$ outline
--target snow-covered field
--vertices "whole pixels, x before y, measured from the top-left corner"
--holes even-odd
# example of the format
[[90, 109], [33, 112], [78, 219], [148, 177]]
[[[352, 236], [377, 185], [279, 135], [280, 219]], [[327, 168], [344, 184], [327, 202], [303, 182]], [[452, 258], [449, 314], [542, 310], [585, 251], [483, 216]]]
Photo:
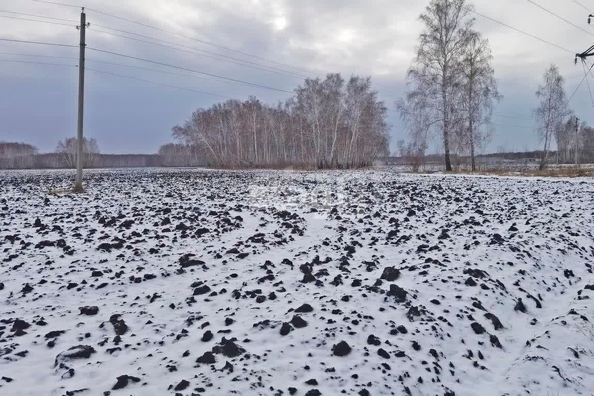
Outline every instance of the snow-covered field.
[[378, 395], [594, 395], [594, 183], [590, 180], [547, 180], [512, 178], [401, 175], [389, 170], [350, 172], [227, 172], [192, 170], [166, 171], [95, 171], [88, 175], [89, 188], [85, 195], [49, 195], [48, 191], [71, 183], [72, 172], [0, 172], [0, 395], [8, 395]]

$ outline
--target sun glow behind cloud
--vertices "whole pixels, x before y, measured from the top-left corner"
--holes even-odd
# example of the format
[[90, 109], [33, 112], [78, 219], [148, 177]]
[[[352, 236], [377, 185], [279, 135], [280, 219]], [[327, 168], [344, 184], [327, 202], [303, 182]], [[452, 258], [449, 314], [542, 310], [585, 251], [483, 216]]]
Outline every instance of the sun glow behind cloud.
[[288, 25], [288, 22], [286, 18], [281, 16], [281, 17], [276, 18], [273, 23], [275, 30], [280, 31], [284, 30]]

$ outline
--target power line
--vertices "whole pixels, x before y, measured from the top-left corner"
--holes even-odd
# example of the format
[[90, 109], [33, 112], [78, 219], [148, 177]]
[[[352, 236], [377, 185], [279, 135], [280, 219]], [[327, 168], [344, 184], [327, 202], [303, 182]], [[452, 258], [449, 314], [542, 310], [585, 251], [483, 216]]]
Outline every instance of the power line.
[[3, 10], [0, 10], [0, 12], [17, 15], [24, 16], [34, 17], [48, 19], [60, 21], [62, 21], [74, 23], [78, 23], [78, 21], [74, 20], [66, 19], [62, 18], [58, 18], [46, 16], [32, 14], [15, 12]]
[[589, 8], [588, 10], [588, 8], [577, 1], [576, 0], [572, 0], [572, 1], [586, 10], [586, 11], [591, 12]]
[[550, 14], [561, 20], [586, 33], [592, 36], [594, 36], [592, 33], [571, 22], [555, 13], [538, 4], [531, 0], [526, 0], [530, 3]]
[[[567, 99], [566, 105], [568, 105], [580, 87], [586, 79], [587, 77], [587, 73], [578, 85], [568, 100]], [[590, 72], [593, 67], [594, 67], [594, 63], [593, 63], [589, 70]]]
[[[87, 61], [94, 63], [99, 63], [109, 65], [129, 68], [148, 71], [166, 74], [184, 77], [198, 79], [203, 79], [203, 80], [219, 82], [230, 84], [237, 84], [237, 83], [224, 80], [217, 79], [204, 77], [197, 75], [191, 75], [173, 72], [155, 69], [138, 66], [130, 65], [93, 59], [87, 59]], [[249, 86], [247, 83], [243, 85]]]
[[[236, 63], [228, 60], [217, 58], [210, 58], [249, 67], [245, 63], [254, 65], [254, 68], [271, 72], [275, 70], [281, 74], [289, 74], [303, 78], [308, 76], [268, 66], [233, 57], [175, 43], [135, 33], [113, 28], [107, 26], [96, 24], [92, 25], [140, 37], [148, 38], [155, 41], [171, 44], [214, 55], [220, 57], [242, 62], [243, 63]], [[92, 8], [85, 8], [89, 11], [94, 12], [117, 19], [154, 29], [181, 37], [206, 44], [237, 53], [280, 65], [312, 74], [321, 75], [294, 66], [278, 62], [251, 54], [239, 51], [204, 40], [202, 40], [187, 36], [144, 23], [121, 17]], [[157, 45], [156, 43], [150, 42], [95, 29], [94, 30], [98, 32], [150, 44]], [[60, 3], [38, 0], [31, 0], [45, 3], [72, 6]], [[164, 47], [180, 51], [183, 51], [178, 48], [160, 45]], [[263, 67], [268, 69], [261, 69]]]
[[[212, 46], [251, 57], [291, 68], [297, 70], [312, 74], [320, 75], [319, 73], [315, 73], [290, 65], [275, 61], [255, 55], [236, 50], [204, 40], [199, 39], [164, 29], [160, 28], [156, 26], [111, 14], [94, 8], [87, 8], [87, 10], [103, 15], [135, 24], [153, 29]], [[487, 16], [478, 12], [471, 8], [468, 9], [470, 11], [479, 16], [506, 27], [540, 41], [544, 43], [573, 54], [574, 52], [536, 36]], [[30, 0], [35, 2], [59, 5], [62, 6], [80, 8], [80, 6], [44, 0]], [[538, 6], [541, 7], [530, 0], [527, 0]], [[582, 30], [583, 29], [575, 25], [573, 25]], [[581, 4], [574, 0], [573, 1], [581, 5]], [[110, 28], [103, 26], [103, 28]], [[221, 54], [220, 56], [225, 56]]]
[[14, 39], [0, 38], [0, 42], [1, 41], [31, 44], [41, 45], [54, 46], [65, 47], [78, 48], [78, 46], [74, 45], [63, 44], [55, 43], [40, 42], [36, 41], [20, 40]]
[[73, 67], [77, 67], [76, 65], [66, 64], [53, 63], [45, 62], [24, 61], [16, 60], [4, 59], [0, 59], [0, 63], [1, 62], [20, 63], [25, 64], [48, 65], [53, 66], [62, 66]]
[[[86, 59], [90, 62], [95, 63], [99, 63], [109, 65], [129, 68], [148, 71], [166, 74], [184, 77], [196, 79], [200, 79], [208, 81], [220, 82], [230, 84], [239, 84], [237, 83], [224, 80], [204, 77], [197, 75], [190, 75], [179, 73], [161, 70], [143, 67], [139, 66], [129, 65], [118, 63], [99, 60], [93, 59]], [[244, 84], [242, 85], [251, 86], [248, 84]]]
[[4, 52], [0, 52], [0, 55], [15, 56], [34, 57], [49, 58], [64, 59], [73, 60], [77, 60], [80, 58], [76, 57], [65, 57], [61, 56], [45, 55], [28, 54], [18, 53]]
[[[199, 79], [230, 84], [240, 84], [233, 81], [228, 81], [223, 79], [202, 77], [203, 76], [185, 74], [162, 70], [138, 66], [106, 61], [88, 58], [86, 60], [92, 63], [98, 63], [115, 66], [147, 71], [171, 75], [196, 79]], [[21, 53], [0, 52], [0, 55], [16, 56], [49, 58], [73, 60], [79, 59], [76, 57], [70, 57], [46, 55], [25, 54]], [[241, 83], [242, 85], [251, 86], [251, 83]], [[393, 112], [398, 112], [389, 108], [386, 110]]]
[[82, 6], [68, 4], [50, 1], [44, 0], [31, 0], [31, 1], [39, 3], [43, 3], [68, 7], [76, 8], [80, 9], [81, 7]]
[[509, 116], [495, 113], [491, 114], [498, 117], [508, 118], [510, 119], [514, 119], [527, 120], [531, 118], [527, 117], [523, 117], [513, 116]]
[[[287, 72], [279, 69], [271, 70], [266, 66], [256, 64], [252, 62], [237, 59], [238, 62], [221, 58], [219, 57], [202, 54], [196, 51], [204, 52], [203, 50], [197, 49], [191, 47], [194, 51], [184, 49], [162, 44], [127, 36], [109, 32], [98, 29], [93, 29], [93, 31], [118, 37], [162, 47], [193, 54], [198, 55], [217, 60], [264, 71], [284, 75], [295, 78], [308, 77], [290, 72]], [[169, 42], [162, 40], [148, 37], [151, 39], [156, 41], [169, 43], [174, 45], [185, 46], [178, 44]], [[259, 66], [254, 66], [249, 64], [241, 63], [240, 62], [252, 63]], [[132, 35], [136, 33], [128, 33]], [[213, 54], [212, 52], [206, 52]]]
[[206, 95], [218, 97], [227, 99], [231, 99], [230, 98], [220, 95], [192, 89], [164, 83], [157, 82], [150, 80], [143, 79], [131, 76], [124, 75], [105, 71], [98, 70], [90, 68], [86, 68], [85, 70], [88, 71], [104, 74], [115, 76], [123, 78], [150, 83], [163, 86], [179, 89], [198, 93]]
[[[592, 92], [590, 86], [589, 81], [586, 77], [587, 87], [588, 85], [589, 94], [593, 105], [594, 107], [594, 99], [592, 95]], [[587, 71], [586, 73], [585, 62], [584, 60], [582, 63], [582, 64], [585, 76], [587, 77], [588, 73]]]
[[[128, 22], [160, 31], [180, 37], [195, 41], [222, 49], [269, 62], [312, 74], [321, 75], [318, 73], [314, 73], [307, 70], [251, 54], [213, 43], [209, 41], [199, 39], [161, 28], [156, 26], [111, 14], [94, 8], [87, 8], [87, 10], [103, 15]], [[547, 44], [569, 53], [574, 54], [574, 52], [536, 36], [482, 14], [470, 8], [470, 11], [479, 16], [506, 27]], [[79, 7], [73, 5], [43, 0], [31, 0], [36, 2], [60, 5], [70, 7]], [[118, 30], [105, 26], [101, 26], [104, 28], [111, 29], [116, 31]], [[215, 54], [222, 57], [226, 57], [225, 55], [219, 54]], [[130, 34], [141, 36], [135, 33], [127, 32]], [[159, 39], [150, 38], [157, 41]], [[174, 44], [181, 46], [180, 44]]]
[[[168, 30], [152, 25], [136, 21], [108, 13], [92, 8], [87, 8], [88, 11], [94, 12], [103, 15], [135, 24], [160, 31], [190, 40], [198, 42], [218, 48], [233, 52], [279, 65], [287, 67], [311, 74], [316, 74], [304, 69], [299, 68], [294, 66], [251, 54], [237, 50], [205, 40], [199, 39]], [[42, 1], [40, 0], [32, 0], [35, 1]]]
[[[216, 53], [209, 51], [172, 42], [136, 33], [118, 29], [98, 24], [92, 24], [94, 26], [127, 34], [150, 39], [159, 42], [170, 44], [217, 56], [217, 58], [193, 52], [192, 53], [214, 59], [228, 62], [265, 71], [296, 77], [307, 78], [306, 75], [295, 73], [270, 66], [264, 65], [246, 60], [235, 58], [225, 55]], [[74, 23], [78, 23], [78, 21], [61, 18], [48, 17], [39, 15], [0, 10], [1, 12], [19, 15], [63, 21]], [[1, 18], [15, 19], [34, 22], [67, 26], [71, 25], [50, 22], [9, 16], [4, 16], [0, 15]], [[150, 44], [159, 45], [154, 43], [108, 32], [97, 29], [94, 30], [101, 33]], [[180, 51], [182, 50], [174, 47], [161, 45], [163, 47], [169, 48]], [[238, 62], [233, 62], [226, 59], [230, 59]]]
[[[175, 45], [180, 47], [187, 48], [197, 51], [241, 62], [243, 63], [238, 63], [223, 59], [210, 57], [210, 58], [249, 67], [246, 63], [256, 66], [254, 68], [275, 73], [271, 70], [275, 70], [280, 74], [289, 74], [293, 76], [297, 76], [303, 78], [307, 78], [308, 76], [301, 74], [291, 72], [286, 70], [260, 64], [241, 59], [236, 58], [225, 55], [204, 50], [152, 37], [97, 24], [93, 24], [93, 26], [100, 27], [111, 30], [136, 36], [150, 39], [159, 42]], [[166, 30], [150, 25], [117, 16], [93, 9], [87, 8], [89, 10], [108, 16], [155, 29], [189, 39], [212, 45], [214, 44]], [[221, 48], [257, 58], [295, 69], [304, 71], [311, 74], [317, 74], [293, 66], [277, 62], [264, 58], [259, 57], [251, 54], [233, 50], [229, 48], [216, 45]], [[181, 49], [169, 46], [161, 45], [155, 43], [137, 39], [95, 29], [94, 30], [102, 33], [137, 41], [182, 51]], [[387, 91], [382, 93], [387, 97]], [[209, 57], [205, 55], [199, 54], [202, 56]], [[261, 69], [263, 67], [268, 69]]]
[[534, 128], [526, 126], [512, 125], [506, 125], [494, 123], [489, 124], [492, 125], [501, 127], [516, 128], [532, 129]]
[[[311, 74], [314, 74], [320, 76], [322, 74], [313, 72], [287, 64], [279, 62], [252, 54], [237, 50], [205, 40], [199, 39], [168, 30], [149, 24], [118, 16], [93, 8], [87, 8], [87, 10], [93, 12], [113, 18], [160, 31], [190, 40], [198, 42], [236, 53], [276, 64]], [[560, 46], [521, 30], [482, 14], [472, 9], [468, 9], [477, 15], [523, 34], [564, 51], [574, 54], [574, 52]], [[60, 5], [70, 7], [79, 7], [77, 6], [44, 0], [30, 0], [32, 1]]]
[[504, 23], [482, 14], [474, 10], [468, 9], [473, 13], [491, 21], [506, 27], [542, 42], [572, 54], [576, 53], [567, 49], [536, 36], [514, 27]]
[[[88, 62], [105, 64], [115, 66], [135, 69], [148, 71], [190, 78], [207, 80], [208, 81], [220, 82], [230, 84], [239, 84], [238, 82], [225, 80], [218, 78], [209, 78], [196, 75], [191, 75], [156, 69], [138, 66], [106, 61], [95, 59], [87, 58]], [[71, 57], [48, 55], [42, 55], [30, 54], [7, 52], [0, 52], [0, 55], [17, 56], [32, 57], [51, 58], [58, 59], [77, 60], [79, 57]], [[242, 85], [251, 86], [251, 83], [241, 83]], [[396, 112], [396, 110], [387, 109], [390, 111]]]
[[218, 75], [178, 66], [156, 61], [141, 58], [109, 51], [88, 47], [87, 49], [94, 51], [136, 60], [155, 64], [159, 65], [192, 72], [205, 75], [212, 77], [222, 78], [223, 79], [253, 86], [270, 90], [287, 93], [293, 94], [293, 92], [280, 89], [259, 84], [253, 83]]
[[[196, 75], [191, 75], [156, 69], [138, 66], [112, 62], [95, 59], [87, 58], [87, 62], [104, 64], [109, 65], [153, 72], [177, 76], [196, 79], [200, 79], [209, 81], [220, 82], [230, 84], [240, 84], [233, 81], [221, 80], [223, 79], [208, 78]], [[5, 52], [0, 52], [0, 55], [17, 56], [32, 57], [51, 58], [58, 59], [77, 60], [77, 57], [70, 57], [47, 55], [41, 55], [17, 53]], [[240, 83], [243, 85], [249, 86], [252, 84], [246, 83]], [[388, 111], [397, 112], [394, 110], [388, 109]], [[229, 99], [228, 97], [222, 96], [221, 97]], [[86, 70], [90, 70], [88, 67]], [[115, 75], [117, 73], [111, 73]], [[101, 72], [96, 70], [94, 71]]]
[[[282, 74], [287, 73], [302, 77], [306, 76], [267, 66], [241, 59], [231, 57], [224, 55], [155, 38], [102, 25], [93, 25], [115, 31], [146, 38], [156, 41], [183, 47], [229, 59], [277, 70]], [[173, 32], [168, 31], [157, 27], [110, 14], [94, 9], [87, 9], [92, 11], [118, 19], [148, 27], [193, 40], [217, 46], [212, 43], [189, 37]], [[192, 69], [180, 68], [180, 69], [202, 74], [232, 82], [265, 88], [288, 93], [292, 92], [264, 86], [243, 81], [201, 72]], [[554, 46], [567, 52], [571, 53], [573, 52], [542, 39], [472, 10], [473, 13], [536, 39], [547, 44]], [[175, 47], [167, 46], [147, 41], [94, 29], [98, 32], [137, 41], [169, 48], [180, 51], [189, 52]], [[93, 60], [99, 62], [125, 67], [131, 67], [139, 69], [188, 77], [197, 77], [187, 75], [140, 67], [113, 63], [103, 61]], [[8, 11], [0, 11], [8, 13], [72, 22], [76, 21], [59, 18], [47, 17], [31, 14], [19, 13]], [[124, 56], [129, 58], [163, 65], [163, 66], [179, 68], [175, 66], [128, 56], [122, 54], [110, 53], [119, 56]], [[73, 5], [41, 0], [31, 0], [36, 2], [60, 5], [70, 7], [79, 7]], [[257, 56], [230, 49], [226, 47], [219, 47], [221, 48], [257, 58]], [[524, 118], [493, 114], [500, 117], [509, 118], [526, 119]], [[51, 45], [57, 45], [59, 44], [30, 42], [33, 43]], [[264, 60], [283, 65], [285, 64], [262, 58]], [[251, 67], [242, 63], [229, 62], [244, 66]], [[230, 61], [223, 59], [211, 57], [213, 59], [225, 61]], [[284, 65], [295, 69], [302, 70], [290, 65]], [[48, 23], [49, 22], [32, 20], [36, 22]], [[109, 53], [108, 51], [93, 49], [99, 51]], [[256, 67], [254, 67], [261, 70], [272, 71]], [[19, 40], [4, 40], [20, 42]]]
[[49, 24], [56, 25], [67, 26], [71, 27], [74, 25], [71, 25], [64, 23], [48, 21], [44, 21], [31, 19], [18, 17], [10, 16], [0, 15], [0, 18], [12, 19], [16, 20], [20, 20], [34, 22]]
[[[140, 22], [108, 13], [97, 9], [87, 7], [86, 10], [117, 19], [164, 32], [208, 45], [247, 56], [276, 64], [311, 74], [319, 74], [287, 64], [286, 64], [262, 57], [244, 52], [240, 51], [205, 40], [203, 40], [188, 36], [175, 32], [160, 28], [156, 26]], [[51, 4], [69, 7], [81, 8], [74, 5], [43, 0], [30, 0], [35, 2]], [[217, 54], [217, 55], [225, 57], [225, 55]], [[102, 27], [110, 29], [105, 26]], [[249, 62], [248, 60], [243, 62]]]
[[[285, 73], [291, 74], [297, 76], [306, 78], [307, 76], [302, 74], [294, 73], [286, 70], [265, 65], [258, 63], [221, 54], [194, 47], [188, 46], [181, 44], [144, 35], [132, 32], [114, 28], [98, 24], [93, 24], [94, 27], [98, 27], [106, 29], [139, 37], [145, 38], [159, 42], [173, 45], [212, 55], [245, 63], [257, 66], [263, 67]], [[103, 33], [115, 35], [114, 33], [103, 32]], [[126, 38], [131, 39], [131, 38], [124, 36], [120, 36]]]

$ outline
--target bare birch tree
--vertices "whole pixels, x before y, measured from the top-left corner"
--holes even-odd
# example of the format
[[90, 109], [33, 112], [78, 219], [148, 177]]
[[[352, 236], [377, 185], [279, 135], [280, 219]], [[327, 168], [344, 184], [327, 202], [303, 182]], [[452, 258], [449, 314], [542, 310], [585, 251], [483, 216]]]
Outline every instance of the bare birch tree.
[[[77, 161], [77, 138], [67, 138], [63, 141], [60, 141], [57, 146], [55, 152], [61, 156], [65, 165], [69, 168], [75, 168]], [[83, 163], [85, 168], [93, 167], [97, 156], [100, 152], [97, 142], [94, 138], [90, 139], [83, 138]]]
[[594, 128], [590, 127], [584, 124], [580, 132], [581, 140], [583, 144], [582, 151], [582, 161], [586, 163], [594, 163]]
[[488, 40], [482, 38], [480, 34], [476, 32], [472, 35], [464, 51], [461, 64], [462, 78], [462, 89], [460, 102], [463, 110], [462, 117], [463, 122], [459, 123], [459, 134], [458, 138], [463, 148], [467, 149], [471, 159], [471, 168], [474, 173], [476, 169], [476, 150], [483, 148], [490, 138], [490, 130], [491, 118], [494, 104], [502, 98], [498, 91], [493, 68], [491, 64], [493, 57], [490, 49]]
[[537, 130], [538, 136], [544, 143], [544, 147], [539, 167], [542, 171], [548, 164], [551, 142], [561, 128], [564, 121], [570, 114], [571, 112], [568, 106], [564, 85], [564, 79], [560, 74], [558, 67], [554, 65], [550, 65], [546, 70], [543, 77], [543, 84], [539, 86], [536, 95], [540, 102], [539, 106], [533, 111], [538, 125]]
[[557, 163], [573, 163], [577, 165], [584, 161], [589, 161], [592, 153], [590, 148], [592, 145], [592, 138], [591, 129], [585, 121], [580, 124], [578, 118], [573, 114], [559, 129], [555, 131], [555, 135], [557, 146]]
[[419, 38], [419, 46], [412, 65], [407, 74], [408, 90], [403, 98], [397, 103], [397, 107], [405, 124], [417, 130], [432, 131], [439, 134], [443, 143], [446, 171], [451, 171], [452, 167], [450, 155], [453, 136], [460, 110], [457, 101], [460, 97], [461, 81], [461, 61], [470, 40], [475, 33], [471, 30], [475, 19], [469, 16], [472, 9], [464, 0], [432, 0], [420, 17], [424, 29]]
[[426, 142], [412, 139], [407, 141], [403, 140], [399, 140], [397, 143], [398, 152], [400, 156], [404, 161], [405, 165], [409, 166], [413, 172], [418, 172], [423, 164], [427, 147]]

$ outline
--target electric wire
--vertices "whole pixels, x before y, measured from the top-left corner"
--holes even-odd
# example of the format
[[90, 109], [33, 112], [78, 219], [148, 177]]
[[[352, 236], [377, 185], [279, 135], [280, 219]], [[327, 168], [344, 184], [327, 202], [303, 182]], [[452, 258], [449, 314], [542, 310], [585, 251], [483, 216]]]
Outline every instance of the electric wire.
[[40, 45], [52, 46], [65, 47], [77, 48], [80, 46], [74, 45], [65, 44], [57, 43], [53, 43], [34, 41], [24, 40], [12, 39], [4, 38], [0, 38], [0, 42], [1, 41], [31, 44]]
[[[170, 45], [166, 45], [136, 38], [105, 31], [98, 29], [92, 29], [92, 30], [100, 33], [135, 41], [171, 49], [182, 52], [189, 53], [213, 59], [238, 65], [263, 71], [288, 76], [294, 78], [308, 77], [289, 72], [265, 69], [266, 66], [260, 65], [257, 66], [248, 64], [240, 63], [244, 61], [237, 59], [237, 61], [224, 59], [220, 57], [202, 54], [196, 51], [203, 52], [199, 49], [193, 49], [193, 51], [181, 48], [177, 48]], [[162, 41], [162, 40], [150, 38], [157, 41]], [[179, 45], [175, 43], [167, 42], [174, 45]]]
[[[566, 104], [567, 106], [571, 101], [572, 99], [575, 95], [578, 90], [586, 79], [587, 77], [587, 75], [585, 75], [583, 79], [580, 82], [567, 101]], [[594, 63], [593, 63], [589, 70], [592, 71], [590, 70], [594, 67]]]
[[[590, 86], [589, 80], [590, 79], [586, 78], [586, 82], [587, 84], [590, 97], [593, 106], [594, 108], [594, 98], [592, 95], [591, 87]], [[586, 71], [585, 62], [585, 61], [583, 61], [582, 64], [584, 72], [584, 74], [587, 78], [588, 72]]]
[[98, 70], [91, 68], [85, 68], [85, 70], [97, 73], [105, 74], [138, 81], [174, 88], [198, 93], [205, 95], [229, 99], [231, 98], [225, 96], [206, 92], [184, 87], [153, 81], [131, 76], [124, 75], [107, 71]]
[[494, 19], [488, 16], [482, 14], [476, 11], [471, 9], [470, 11], [477, 15], [506, 27], [542, 42], [551, 46], [552, 46], [569, 53], [574, 54], [576, 53], [556, 44], [550, 42], [546, 40], [524, 31], [507, 24]]
[[161, 28], [160, 27], [126, 18], [115, 15], [92, 8], [86, 8], [88, 11], [97, 13], [106, 16], [142, 26], [160, 31], [190, 40], [198, 42], [218, 48], [237, 53], [254, 58], [290, 68], [312, 74], [316, 74], [307, 70], [290, 65], [245, 52], [237, 50], [208, 41], [207, 40], [199, 39], [179, 33]]
[[91, 47], [87, 47], [87, 49], [93, 51], [136, 60], [140, 61], [159, 65], [173, 68], [181, 70], [188, 71], [195, 73], [223, 79], [250, 85], [256, 87], [280, 92], [293, 94], [293, 92], [260, 84], [254, 83], [232, 78], [209, 73], [196, 70], [179, 66], [142, 58], [119, 53], [111, 51], [104, 50]]
[[63, 64], [46, 62], [26, 61], [17, 60], [5, 59], [0, 59], [0, 62], [8, 62], [12, 63], [31, 64], [41, 65], [56, 66], [61, 66], [74, 67], [78, 67], [75, 65], [67, 64]]
[[526, 117], [512, 116], [504, 115], [496, 113], [494, 113], [491, 115], [498, 117], [513, 119], [526, 120], [532, 118]]
[[490, 123], [490, 125], [498, 126], [500, 127], [517, 128], [529, 129], [533, 129], [533, 127], [524, 126], [516, 125], [507, 125], [495, 123]]
[[5, 13], [23, 16], [35, 17], [38, 18], [49, 19], [53, 20], [62, 21], [73, 23], [78, 23], [78, 21], [68, 19], [45, 16], [33, 14], [16, 12], [4, 10], [0, 10], [0, 12]]
[[25, 18], [10, 16], [0, 15], [0, 18], [10, 19], [27, 21], [48, 24], [66, 26], [71, 27], [74, 25], [70, 25], [65, 23], [48, 21], [43, 21]]
[[0, 55], [15, 56], [32, 57], [49, 58], [64, 59], [73, 60], [77, 60], [80, 58], [76, 57], [69, 57], [50, 55], [29, 54], [28, 54], [9, 52], [0, 52]]
[[31, 0], [31, 1], [39, 3], [42, 3], [56, 5], [66, 7], [78, 8], [78, 9], [82, 8], [82, 6], [69, 4], [56, 2], [52, 1], [44, 0]]
[[562, 17], [555, 13], [540, 5], [532, 0], [525, 0], [537, 7], [554, 16], [559, 19], [589, 35], [594, 36], [594, 34], [584, 29], [577, 25]]
[[[110, 17], [143, 26], [219, 48], [284, 66], [310, 73], [309, 71], [291, 65], [278, 62], [216, 44], [205, 40], [198, 39], [164, 29], [148, 24], [121, 17], [92, 8], [86, 10]], [[261, 67], [274, 68], [245, 60], [231, 57], [184, 45], [106, 26], [92, 24], [98, 27], [152, 40], [211, 54], [228, 60], [212, 57], [212, 59], [233, 63], [243, 66], [251, 67], [242, 63], [236, 63], [229, 60], [254, 64], [254, 68], [272, 72], [272, 70], [261, 69]], [[219, 79], [214, 81], [228, 81], [288, 93], [292, 92], [262, 85], [203, 72], [177, 66], [103, 50], [88, 48], [92, 50], [105, 53], [183, 70], [205, 75]], [[472, 9], [470, 11], [479, 16], [552, 46], [569, 53], [574, 53], [565, 48], [482, 14]], [[180, 51], [185, 51], [176, 47], [161, 45], [156, 43], [94, 29], [100, 33], [109, 34], [127, 39], [165, 47]], [[1, 41], [7, 41], [56, 46], [77, 47], [73, 45], [69, 45], [0, 38]], [[120, 64], [110, 63], [117, 66], [138, 68], [139, 69], [188, 77], [198, 77], [183, 74]], [[1, 12], [70, 22], [75, 23], [75, 21], [60, 18], [46, 17], [38, 15], [12, 12], [2, 10]], [[584, 31], [590, 33], [541, 6], [531, 0], [526, 0], [547, 12]], [[30, 0], [39, 3], [53, 4], [62, 6], [80, 8], [74, 5], [43, 0]], [[281, 74], [288, 73], [301, 77], [305, 76], [279, 69], [275, 70]], [[524, 119], [525, 118], [493, 114], [498, 117]], [[95, 60], [89, 61], [109, 64], [110, 62]], [[583, 82], [583, 79], [570, 98], [569, 101]], [[49, 23], [46, 21], [29, 20], [34, 22]], [[579, 6], [586, 7], [574, 0]], [[494, 124], [502, 127], [508, 125]], [[520, 126], [508, 126], [514, 127], [529, 128]], [[26, 19], [13, 17], [12, 19]]]
[[575, 0], [571, 0], [575, 3], [586, 10], [586, 11], [591, 12], [590, 9], [587, 8], [587, 7]]
[[[87, 58], [87, 62], [98, 63], [115, 66], [135, 69], [154, 72], [165, 74], [178, 76], [190, 78], [199, 79], [230, 84], [239, 84], [239, 83], [218, 79], [213, 78], [209, 78], [198, 75], [191, 75], [162, 70], [155, 69], [138, 66], [100, 60], [95, 59], [91, 58]], [[248, 86], [250, 84], [242, 84]]]
[[[195, 51], [201, 52], [219, 57], [249, 64], [262, 67], [273, 70], [286, 73], [305, 78], [309, 77], [302, 74], [292, 72], [282, 69], [271, 66], [264, 65], [260, 63], [252, 62], [244, 59], [236, 58], [226, 55], [206, 50], [177, 43], [165, 40], [160, 39], [153, 37], [132, 32], [111, 27], [99, 24], [93, 24], [92, 27], [97, 27], [135, 36], [149, 39], [155, 41], [176, 46], [194, 50]], [[102, 32], [105, 33], [112, 34], [114, 33]], [[129, 38], [124, 36], [120, 37]]]

